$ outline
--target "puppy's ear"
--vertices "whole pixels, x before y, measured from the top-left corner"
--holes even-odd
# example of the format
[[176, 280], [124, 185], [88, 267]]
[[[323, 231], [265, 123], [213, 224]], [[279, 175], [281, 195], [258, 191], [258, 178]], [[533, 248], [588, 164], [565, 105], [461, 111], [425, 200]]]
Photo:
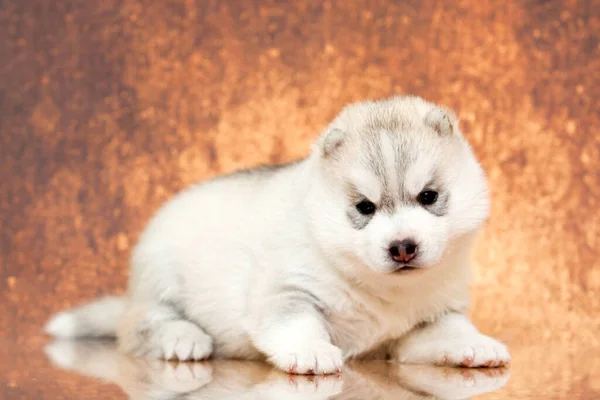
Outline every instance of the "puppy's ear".
[[322, 154], [324, 158], [328, 158], [334, 156], [340, 149], [343, 145], [346, 138], [346, 133], [340, 129], [336, 128], [330, 128], [323, 136], [320, 145]]
[[424, 119], [424, 123], [436, 131], [441, 136], [453, 135], [454, 134], [459, 134], [458, 123], [458, 119], [456, 115], [452, 110], [440, 107], [435, 107], [427, 113]]

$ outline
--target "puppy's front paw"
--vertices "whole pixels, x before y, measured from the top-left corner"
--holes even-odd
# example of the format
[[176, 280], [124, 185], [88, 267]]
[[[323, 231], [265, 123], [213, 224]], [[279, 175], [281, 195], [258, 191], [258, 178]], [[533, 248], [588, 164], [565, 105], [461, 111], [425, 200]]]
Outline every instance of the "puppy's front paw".
[[438, 364], [452, 366], [475, 367], [500, 367], [510, 364], [510, 356], [505, 345], [487, 336], [481, 334], [469, 340], [461, 340], [454, 342], [450, 342], [448, 348], [445, 350], [444, 355]]
[[196, 326], [190, 322], [184, 321], [169, 321], [164, 326], [160, 336], [159, 358], [167, 360], [185, 361], [192, 360], [202, 360], [208, 358], [212, 352], [212, 339]]
[[510, 364], [510, 356], [505, 345], [487, 336], [480, 334], [473, 334], [457, 339], [441, 340], [428, 343], [418, 343], [418, 346], [411, 346], [401, 349], [400, 361], [412, 363], [430, 363], [440, 365], [470, 367], [500, 367]]
[[284, 371], [293, 374], [331, 374], [340, 372], [343, 365], [343, 358], [341, 349], [325, 341], [309, 343], [280, 350], [270, 356], [270, 360], [275, 366]]

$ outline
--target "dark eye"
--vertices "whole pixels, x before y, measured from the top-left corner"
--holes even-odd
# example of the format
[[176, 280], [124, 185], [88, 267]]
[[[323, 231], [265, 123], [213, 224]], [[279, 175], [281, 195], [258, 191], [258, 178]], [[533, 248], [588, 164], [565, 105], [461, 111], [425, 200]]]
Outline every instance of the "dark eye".
[[434, 191], [426, 190], [428, 191], [423, 191], [419, 194], [417, 199], [420, 204], [424, 206], [432, 205], [436, 202], [438, 197], [438, 193]]
[[376, 212], [376, 208], [375, 204], [370, 201], [366, 200], [364, 200], [357, 204], [356, 207], [359, 212], [364, 215], [370, 215]]

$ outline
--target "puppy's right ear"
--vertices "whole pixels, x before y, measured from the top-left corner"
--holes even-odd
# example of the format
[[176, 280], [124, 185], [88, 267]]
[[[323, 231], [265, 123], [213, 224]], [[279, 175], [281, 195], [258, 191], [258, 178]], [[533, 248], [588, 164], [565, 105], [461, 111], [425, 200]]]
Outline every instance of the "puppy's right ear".
[[330, 128], [323, 136], [320, 142], [321, 153], [324, 158], [328, 158], [334, 156], [340, 149], [343, 145], [346, 135], [346, 133], [340, 129], [336, 128]]

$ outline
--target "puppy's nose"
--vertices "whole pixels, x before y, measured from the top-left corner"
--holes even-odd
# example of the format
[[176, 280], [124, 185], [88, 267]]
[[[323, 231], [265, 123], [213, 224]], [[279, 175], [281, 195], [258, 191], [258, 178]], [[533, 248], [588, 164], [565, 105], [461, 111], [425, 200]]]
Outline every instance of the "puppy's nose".
[[406, 240], [392, 242], [389, 249], [390, 256], [396, 261], [405, 263], [410, 261], [416, 256], [417, 248], [417, 244], [413, 240], [409, 239], [404, 239]]

